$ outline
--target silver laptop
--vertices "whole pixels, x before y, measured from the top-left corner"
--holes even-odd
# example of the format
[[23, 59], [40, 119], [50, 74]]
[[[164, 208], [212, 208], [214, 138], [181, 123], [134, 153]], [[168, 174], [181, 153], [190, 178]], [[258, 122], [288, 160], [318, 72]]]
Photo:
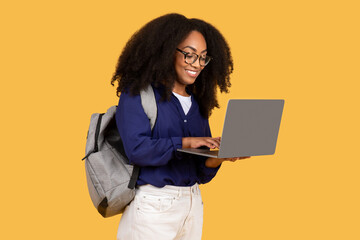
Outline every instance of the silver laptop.
[[187, 148], [177, 149], [177, 151], [210, 157], [221, 158], [242, 157], [247, 156], [270, 155], [274, 154], [284, 105], [284, 100], [249, 100], [231, 99], [228, 103], [219, 150], [199, 149]]

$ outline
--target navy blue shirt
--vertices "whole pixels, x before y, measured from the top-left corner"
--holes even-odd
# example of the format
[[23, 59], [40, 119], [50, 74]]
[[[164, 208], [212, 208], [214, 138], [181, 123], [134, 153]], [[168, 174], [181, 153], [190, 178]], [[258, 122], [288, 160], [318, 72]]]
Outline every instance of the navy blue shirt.
[[180, 103], [176, 96], [172, 95], [170, 101], [161, 100], [159, 89], [153, 87], [157, 104], [157, 119], [152, 132], [151, 130], [149, 120], [142, 107], [140, 95], [132, 95], [126, 92], [122, 92], [119, 101], [118, 107], [116, 113], [116, 121], [119, 132], [123, 142], [125, 151], [130, 163], [140, 166], [140, 172], [137, 184], [139, 185], [150, 184], [157, 187], [162, 187], [166, 185], [185, 186], [191, 186], [197, 183], [205, 183], [210, 181], [216, 174], [219, 168], [209, 168], [205, 166], [206, 157], [199, 156], [176, 152], [176, 149], [182, 148], [182, 137], [211, 137], [208, 119], [201, 116], [198, 105], [192, 95], [192, 105], [187, 115], [185, 115]]

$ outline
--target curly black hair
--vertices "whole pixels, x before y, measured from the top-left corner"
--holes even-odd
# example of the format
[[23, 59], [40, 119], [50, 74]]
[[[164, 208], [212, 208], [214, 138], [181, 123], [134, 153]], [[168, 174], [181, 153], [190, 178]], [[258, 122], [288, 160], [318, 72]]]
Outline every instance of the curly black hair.
[[187, 86], [192, 93], [199, 104], [202, 116], [208, 118], [215, 107], [219, 108], [217, 97], [217, 87], [223, 92], [227, 93], [230, 86], [230, 75], [233, 70], [233, 63], [230, 49], [226, 41], [220, 32], [212, 25], [200, 19], [189, 19], [182, 15], [178, 14], [172, 13], [157, 18], [149, 22], [134, 34], [127, 43], [118, 60], [116, 70], [112, 77], [111, 84], [118, 82], [117, 93], [118, 97], [122, 91], [128, 91], [134, 95], [139, 94], [141, 90], [152, 84], [157, 87], [161, 86], [163, 90], [162, 93], [163, 100], [169, 100], [175, 81], [177, 77], [174, 65], [174, 58], [177, 46], [193, 31], [198, 31], [203, 35], [206, 41], [208, 54], [212, 57], [211, 61], [201, 72], [194, 84]]

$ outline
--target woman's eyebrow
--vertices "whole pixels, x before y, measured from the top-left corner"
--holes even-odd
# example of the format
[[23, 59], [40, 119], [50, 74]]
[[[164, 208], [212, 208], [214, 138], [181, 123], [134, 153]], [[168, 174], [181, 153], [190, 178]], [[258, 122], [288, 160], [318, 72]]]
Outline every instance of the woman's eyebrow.
[[[197, 52], [197, 49], [191, 46], [186, 46], [183, 48], [189, 48], [195, 52]], [[207, 49], [206, 49], [201, 52], [202, 53], [203, 53], [207, 51]]]

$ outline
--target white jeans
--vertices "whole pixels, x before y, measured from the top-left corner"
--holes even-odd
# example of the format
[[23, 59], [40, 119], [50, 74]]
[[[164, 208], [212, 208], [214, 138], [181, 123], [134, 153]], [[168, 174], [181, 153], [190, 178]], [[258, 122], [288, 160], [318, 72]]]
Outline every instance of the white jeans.
[[159, 188], [149, 185], [140, 186], [136, 192], [135, 198], [125, 210], [120, 221], [117, 236], [117, 240], [200, 240], [202, 235], [203, 215], [203, 205], [200, 190], [198, 184], [188, 187], [167, 186]]

